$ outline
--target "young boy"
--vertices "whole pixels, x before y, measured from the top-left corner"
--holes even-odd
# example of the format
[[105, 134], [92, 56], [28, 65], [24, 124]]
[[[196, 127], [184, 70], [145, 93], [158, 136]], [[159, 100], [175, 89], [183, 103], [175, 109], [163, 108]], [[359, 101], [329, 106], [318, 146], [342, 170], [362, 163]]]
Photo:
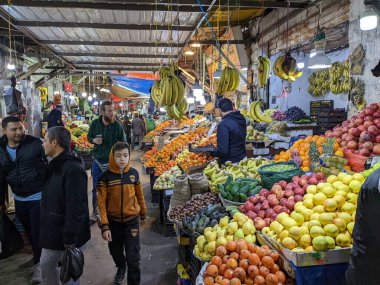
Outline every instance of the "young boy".
[[115, 277], [114, 284], [122, 284], [125, 276], [126, 268], [126, 264], [128, 267], [128, 273], [127, 277], [128, 285], [140, 285], [140, 270], [139, 266], [140, 256], [139, 227], [139, 220], [144, 221], [146, 217], [147, 210], [137, 170], [130, 167], [130, 152], [129, 145], [124, 142], [119, 142], [114, 145], [109, 156], [109, 169], [102, 175], [97, 184], [98, 202], [100, 217], [99, 226], [101, 229], [103, 239], [109, 242], [109, 249], [113, 259], [118, 269]]

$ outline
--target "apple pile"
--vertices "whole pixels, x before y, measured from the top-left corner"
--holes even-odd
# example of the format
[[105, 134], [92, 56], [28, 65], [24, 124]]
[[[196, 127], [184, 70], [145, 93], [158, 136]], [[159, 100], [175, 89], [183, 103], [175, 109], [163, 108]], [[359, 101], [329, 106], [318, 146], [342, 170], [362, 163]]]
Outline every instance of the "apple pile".
[[290, 214], [294, 209], [296, 203], [303, 200], [306, 190], [309, 185], [317, 185], [321, 182], [325, 182], [323, 173], [314, 173], [309, 176], [305, 175], [293, 177], [291, 182], [281, 181], [274, 184], [271, 190], [263, 189], [257, 194], [250, 197], [244, 204], [239, 207], [239, 211], [245, 214], [254, 221], [255, 228], [260, 231], [265, 227], [269, 226], [271, 222], [275, 220], [278, 215], [283, 212]]
[[343, 149], [348, 152], [361, 155], [367, 157], [378, 155], [380, 155], [380, 103], [373, 103], [357, 115], [352, 117], [351, 119], [343, 122], [341, 126], [337, 126], [331, 131], [326, 131], [326, 136], [331, 138], [335, 137]]

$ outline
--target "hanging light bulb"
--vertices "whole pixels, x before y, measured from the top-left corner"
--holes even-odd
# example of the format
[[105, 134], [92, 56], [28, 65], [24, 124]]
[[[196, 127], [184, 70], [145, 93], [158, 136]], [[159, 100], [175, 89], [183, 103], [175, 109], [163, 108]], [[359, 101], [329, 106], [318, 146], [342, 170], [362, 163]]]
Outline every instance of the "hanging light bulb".
[[374, 10], [371, 6], [366, 6], [365, 11], [361, 14], [360, 19], [360, 29], [364, 31], [367, 31], [375, 29], [377, 27], [378, 17], [378, 16]]
[[91, 95], [88, 97], [89, 102], [90, 101], [94, 100], [93, 99]]
[[215, 79], [220, 79], [222, 74], [222, 62], [220, 61], [219, 60], [218, 69], [214, 72], [213, 77]]
[[7, 69], [10, 70], [15, 70], [15, 64], [14, 64], [10, 61], [7, 66]]
[[193, 51], [189, 49], [190, 50], [187, 50], [183, 53], [186, 55], [194, 55], [194, 51]]
[[96, 98], [97, 96], [94, 92], [92, 96], [94, 98]]
[[297, 65], [298, 70], [299, 69], [303, 69], [305, 67], [305, 63], [303, 62], [298, 62]]
[[83, 92], [82, 94], [82, 98], [83, 96], [84, 98], [87, 97], [87, 93], [85, 92]]

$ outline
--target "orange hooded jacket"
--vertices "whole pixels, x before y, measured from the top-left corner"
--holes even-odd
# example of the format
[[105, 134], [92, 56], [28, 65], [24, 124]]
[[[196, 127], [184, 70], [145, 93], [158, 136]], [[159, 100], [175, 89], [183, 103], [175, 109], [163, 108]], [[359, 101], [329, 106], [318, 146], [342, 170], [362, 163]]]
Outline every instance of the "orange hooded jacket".
[[120, 171], [114, 160], [113, 149], [112, 149], [109, 156], [109, 169], [104, 173], [102, 175], [97, 184], [98, 202], [100, 217], [99, 226], [103, 232], [109, 229], [108, 224], [109, 224], [108, 219], [119, 222], [125, 222], [139, 216], [143, 219], [146, 217], [147, 210], [143, 193], [139, 178], [139, 174], [136, 169], [130, 167], [130, 159], [122, 174]]

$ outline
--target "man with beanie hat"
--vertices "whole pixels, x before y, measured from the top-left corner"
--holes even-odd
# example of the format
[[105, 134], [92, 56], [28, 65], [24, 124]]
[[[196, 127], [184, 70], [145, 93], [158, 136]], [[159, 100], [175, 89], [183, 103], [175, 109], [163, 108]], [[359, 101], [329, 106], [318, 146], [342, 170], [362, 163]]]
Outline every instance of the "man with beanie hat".
[[246, 121], [243, 115], [241, 115], [240, 111], [233, 111], [233, 106], [232, 101], [226, 98], [224, 98], [219, 101], [218, 106], [221, 109], [222, 119], [217, 129], [217, 149], [211, 154], [215, 157], [219, 157], [219, 162], [223, 163], [227, 161], [236, 162], [240, 161], [246, 157], [245, 141], [246, 135]]

